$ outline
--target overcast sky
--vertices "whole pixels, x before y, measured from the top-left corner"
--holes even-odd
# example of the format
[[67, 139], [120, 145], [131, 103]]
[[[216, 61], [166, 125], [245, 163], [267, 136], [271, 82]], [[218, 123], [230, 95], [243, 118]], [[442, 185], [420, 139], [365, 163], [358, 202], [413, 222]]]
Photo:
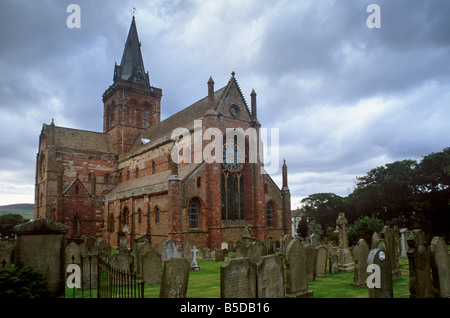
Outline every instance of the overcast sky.
[[[397, 160], [410, 159], [419, 160], [424, 156], [450, 146], [450, 0], [353, 0], [349, 1], [315, 0], [270, 1], [266, 0], [90, 1], [63, 1], [1, 0], [0, 8], [0, 204], [34, 203], [35, 162], [39, 136], [43, 123], [50, 124], [53, 117], [57, 126], [96, 131], [102, 131], [103, 114], [102, 93], [112, 84], [114, 63], [120, 63], [131, 20], [131, 9], [137, 7], [136, 20], [145, 67], [149, 71], [151, 84], [163, 89], [162, 120], [207, 95], [207, 81], [212, 75], [217, 90], [227, 84], [233, 70], [249, 105], [251, 89], [257, 92], [259, 122], [266, 128], [279, 128], [280, 139], [279, 164], [286, 158], [293, 208], [298, 207], [300, 199], [313, 193], [330, 192], [345, 196], [352, 192], [357, 176], [363, 176], [371, 169]], [[70, 3], [78, 4], [81, 10], [81, 28], [68, 28], [66, 22], [70, 14], [66, 10]], [[368, 4], [378, 4], [381, 10], [381, 28], [369, 28], [366, 22], [371, 13], [366, 12]], [[281, 169], [271, 176], [281, 187]]]

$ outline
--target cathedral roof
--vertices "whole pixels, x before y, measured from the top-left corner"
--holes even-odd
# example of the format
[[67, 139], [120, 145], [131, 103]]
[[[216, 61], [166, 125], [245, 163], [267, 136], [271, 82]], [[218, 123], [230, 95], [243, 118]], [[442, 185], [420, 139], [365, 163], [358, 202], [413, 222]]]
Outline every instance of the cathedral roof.
[[141, 43], [139, 41], [136, 24], [135, 21], [135, 17], [133, 16], [127, 39], [125, 45], [124, 51], [120, 65], [115, 64], [114, 77], [114, 81], [120, 79], [135, 83], [150, 85], [149, 76], [145, 71], [143, 60], [140, 47], [141, 47]]
[[[84, 152], [87, 151], [104, 153], [108, 153], [110, 154], [114, 153], [113, 147], [111, 139], [109, 135], [97, 132], [74, 129], [62, 127], [55, 126], [55, 146], [62, 148], [67, 148], [71, 150], [80, 151]], [[44, 125], [48, 127], [48, 125]]]
[[[107, 200], [123, 196], [129, 196], [129, 191], [133, 192], [133, 195], [147, 194], [168, 191], [168, 181], [171, 174], [171, 170], [166, 170], [161, 172], [141, 177], [128, 181], [120, 183], [110, 190], [106, 196]], [[188, 177], [196, 169], [202, 164], [199, 163], [190, 163], [192, 164], [183, 165], [178, 168], [178, 172], [180, 180], [182, 181]]]

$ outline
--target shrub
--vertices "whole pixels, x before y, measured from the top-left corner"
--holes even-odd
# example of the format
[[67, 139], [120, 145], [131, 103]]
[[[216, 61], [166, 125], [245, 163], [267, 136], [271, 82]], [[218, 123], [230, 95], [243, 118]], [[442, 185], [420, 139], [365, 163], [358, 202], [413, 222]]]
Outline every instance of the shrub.
[[51, 297], [52, 293], [49, 289], [41, 271], [37, 269], [27, 266], [20, 265], [9, 269], [0, 270], [0, 298], [36, 298]]
[[367, 243], [370, 246], [373, 233], [376, 232], [380, 232], [383, 228], [383, 222], [376, 218], [365, 216], [355, 221], [349, 228], [347, 232], [348, 237], [348, 241], [349, 247], [358, 243], [359, 239], [363, 238]]

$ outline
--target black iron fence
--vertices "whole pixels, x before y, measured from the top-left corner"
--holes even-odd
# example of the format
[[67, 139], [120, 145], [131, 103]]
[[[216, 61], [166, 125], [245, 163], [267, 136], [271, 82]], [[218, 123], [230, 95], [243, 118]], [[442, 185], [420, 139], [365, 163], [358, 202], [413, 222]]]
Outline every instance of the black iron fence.
[[[79, 278], [79, 287], [72, 286], [72, 288], [68, 288], [66, 283], [66, 298], [144, 298], [144, 282], [137, 279], [137, 275], [132, 272], [115, 268], [102, 259], [94, 255], [88, 255], [80, 258], [78, 264], [74, 256], [72, 256], [72, 264], [79, 266], [80, 277]], [[71, 279], [69, 277], [65, 279]]]

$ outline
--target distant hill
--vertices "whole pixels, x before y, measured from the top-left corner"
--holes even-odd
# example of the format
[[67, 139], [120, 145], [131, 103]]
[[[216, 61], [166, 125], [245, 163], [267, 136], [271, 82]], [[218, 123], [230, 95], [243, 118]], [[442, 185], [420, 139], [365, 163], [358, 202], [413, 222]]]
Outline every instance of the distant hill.
[[7, 214], [9, 213], [14, 214], [18, 214], [22, 215], [25, 219], [32, 219], [34, 214], [34, 204], [10, 204], [12, 205], [8, 205], [0, 206], [0, 215], [3, 214]]

